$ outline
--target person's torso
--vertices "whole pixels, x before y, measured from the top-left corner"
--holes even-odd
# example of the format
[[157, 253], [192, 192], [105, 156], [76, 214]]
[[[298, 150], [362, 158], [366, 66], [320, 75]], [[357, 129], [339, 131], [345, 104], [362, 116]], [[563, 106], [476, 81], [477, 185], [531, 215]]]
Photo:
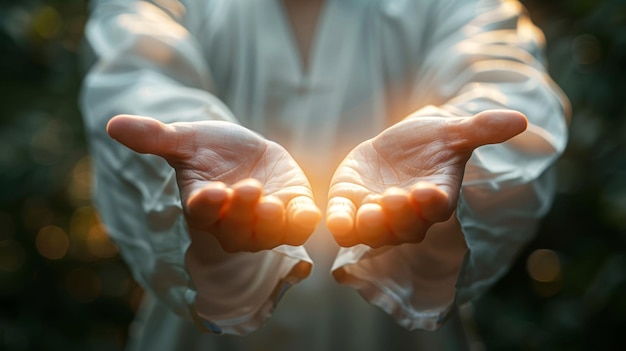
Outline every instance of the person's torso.
[[285, 146], [312, 176], [326, 182], [332, 170], [348, 151], [362, 141], [374, 136], [391, 123], [404, 117], [416, 108], [410, 104], [411, 88], [419, 63], [420, 51], [427, 39], [428, 12], [429, 1], [326, 0], [319, 15], [308, 56], [308, 65], [304, 67], [289, 18], [281, 0], [225, 0], [213, 2], [202, 33], [196, 33], [205, 52], [215, 84], [215, 94], [225, 102], [242, 124]]
[[[427, 39], [429, 1], [326, 0], [319, 17], [309, 52], [308, 65], [304, 66], [282, 0], [217, 0], [211, 2], [203, 21], [196, 21], [195, 33], [205, 53], [214, 83], [214, 93], [224, 102], [243, 125], [283, 145], [303, 168], [312, 182], [317, 202], [323, 211], [329, 182], [333, 171], [349, 150], [361, 142], [376, 135], [393, 122], [401, 119], [417, 108], [410, 100], [421, 50]], [[197, 350], [213, 349], [228, 350], [352, 350], [413, 349], [449, 334], [426, 334], [406, 331], [394, 323], [392, 317], [366, 302], [352, 289], [337, 285], [332, 279], [329, 268], [338, 248], [322, 224], [305, 246], [315, 263], [313, 275], [288, 291], [265, 326], [246, 338], [199, 334], [194, 328], [163, 310], [163, 306], [153, 306], [180, 328], [172, 342]]]

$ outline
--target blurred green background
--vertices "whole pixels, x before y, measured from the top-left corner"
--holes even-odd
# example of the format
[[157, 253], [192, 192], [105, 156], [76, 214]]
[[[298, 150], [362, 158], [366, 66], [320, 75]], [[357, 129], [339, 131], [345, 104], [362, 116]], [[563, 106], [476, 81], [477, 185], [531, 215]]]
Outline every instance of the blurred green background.
[[[0, 96], [2, 100], [0, 119], [0, 350], [121, 350], [127, 336], [127, 330], [142, 294], [102, 228], [90, 203], [90, 160], [87, 153], [77, 101], [81, 77], [79, 51], [87, 10], [87, 0], [25, 0], [0, 2]], [[626, 350], [626, 223], [626, 0], [522, 0], [546, 35], [550, 73], [571, 99], [574, 112], [568, 149], [557, 165], [560, 187], [552, 210], [542, 223], [539, 235], [522, 254], [507, 276], [476, 303], [476, 324], [487, 350]]]

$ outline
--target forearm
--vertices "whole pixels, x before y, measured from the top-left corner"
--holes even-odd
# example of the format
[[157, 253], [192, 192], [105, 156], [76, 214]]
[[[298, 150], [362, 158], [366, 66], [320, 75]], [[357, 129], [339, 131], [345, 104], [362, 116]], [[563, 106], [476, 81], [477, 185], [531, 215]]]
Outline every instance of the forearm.
[[415, 82], [413, 97], [417, 106], [428, 106], [420, 108], [409, 117], [430, 116], [457, 116], [468, 117], [489, 109], [510, 109], [525, 113], [529, 124], [526, 131], [517, 137], [496, 146], [529, 156], [528, 160], [535, 162], [543, 160], [542, 169], [552, 162], [564, 149], [567, 138], [567, 124], [570, 113], [569, 102], [559, 88], [547, 74], [543, 53], [545, 40], [540, 30], [534, 26], [517, 1], [500, 1], [450, 0], [437, 3], [438, 8], [436, 21], [441, 23], [433, 33], [427, 55], [421, 63]]
[[[516, 110], [526, 114], [529, 126], [525, 132], [505, 142], [491, 142], [474, 150], [464, 169], [453, 216], [445, 222], [431, 226], [423, 242], [373, 250], [362, 246], [342, 250], [334, 267], [338, 280], [359, 290], [368, 300], [389, 312], [403, 325], [410, 329], [417, 328], [435, 329], [441, 325], [455, 304], [462, 304], [478, 296], [495, 283], [508, 269], [518, 253], [534, 236], [537, 223], [550, 207], [555, 188], [548, 169], [564, 149], [567, 137], [568, 102], [546, 74], [541, 55], [542, 37], [524, 15], [518, 3], [507, 1], [446, 0], [433, 3], [433, 24], [429, 46], [424, 48], [425, 56], [416, 70], [411, 103], [417, 109], [392, 128], [409, 132], [415, 139], [429, 134], [413, 127], [432, 117], [471, 118], [487, 110], [499, 109]], [[446, 133], [437, 141], [445, 145], [455, 144]], [[429, 155], [426, 159], [439, 159], [439, 155]]]
[[257, 253], [228, 254], [207, 234], [190, 238], [182, 207], [174, 169], [159, 157], [135, 153], [110, 138], [106, 132], [106, 124], [116, 114], [133, 114], [153, 117], [167, 123], [218, 120], [238, 123], [227, 108], [213, 94], [209, 72], [198, 45], [184, 27], [158, 8], [145, 2], [110, 2], [96, 8], [87, 27], [87, 40], [97, 58], [84, 82], [81, 98], [81, 105], [91, 150], [97, 184], [94, 200], [103, 220], [138, 282], [181, 316], [198, 321], [201, 328], [216, 332], [244, 334], [256, 329], [269, 315], [280, 294], [275, 292], [307, 276], [308, 272], [296, 270], [302, 264], [310, 268], [310, 262], [303, 249], [282, 247]]
[[507, 271], [518, 253], [534, 236], [538, 222], [551, 206], [555, 188], [550, 167], [563, 151], [567, 140], [567, 124], [570, 112], [568, 100], [547, 74], [543, 57], [544, 38], [542, 34], [530, 21], [519, 3], [490, 1], [479, 4], [473, 1], [460, 1], [481, 14], [463, 25], [463, 31], [475, 33], [467, 38], [455, 33], [441, 34], [451, 41], [446, 45], [441, 45], [429, 59], [440, 58], [440, 64], [428, 72], [424, 80], [437, 79], [440, 87], [437, 106], [422, 108], [411, 116], [472, 116], [488, 109], [510, 109], [525, 113], [529, 125], [525, 132], [503, 143], [483, 146], [475, 150], [466, 166], [456, 213], [462, 233], [468, 245], [469, 253], [458, 280], [458, 302], [465, 302], [481, 294]]

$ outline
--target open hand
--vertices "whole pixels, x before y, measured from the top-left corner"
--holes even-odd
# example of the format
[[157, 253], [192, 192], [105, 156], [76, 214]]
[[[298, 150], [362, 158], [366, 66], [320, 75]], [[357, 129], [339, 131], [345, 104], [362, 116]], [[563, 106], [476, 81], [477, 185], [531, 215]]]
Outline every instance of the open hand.
[[487, 144], [501, 143], [524, 131], [527, 125], [526, 117], [518, 112], [507, 110], [492, 110], [480, 113], [472, 117], [415, 117], [406, 119], [387, 129], [375, 137], [362, 143], [352, 150], [337, 169], [331, 182], [326, 223], [339, 245], [348, 247], [361, 243], [374, 247], [421, 242], [429, 228], [435, 223], [447, 220], [455, 210], [466, 163], [475, 148]]
[[255, 251], [270, 249], [283, 244], [302, 245], [308, 238], [321, 218], [320, 210], [314, 204], [309, 183], [301, 169], [284, 148], [241, 126], [229, 122], [211, 121], [165, 124], [151, 118], [126, 115], [120, 115], [111, 119], [107, 126], [107, 131], [111, 137], [136, 152], [153, 154], [164, 158], [175, 170], [186, 221], [191, 232], [212, 234], [226, 252]]

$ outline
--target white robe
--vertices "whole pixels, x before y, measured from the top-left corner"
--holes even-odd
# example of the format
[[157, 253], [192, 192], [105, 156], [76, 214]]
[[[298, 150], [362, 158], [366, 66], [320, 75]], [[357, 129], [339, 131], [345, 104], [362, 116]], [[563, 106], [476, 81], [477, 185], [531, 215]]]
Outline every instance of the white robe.
[[[555, 185], [548, 169], [566, 146], [568, 107], [566, 99], [545, 72], [542, 54], [543, 36], [526, 17], [518, 1], [472, 0], [326, 0], [312, 44], [308, 67], [303, 67], [281, 0], [102, 0], [92, 2], [92, 13], [86, 29], [87, 42], [96, 59], [85, 79], [81, 104], [94, 163], [96, 183], [95, 202], [102, 219], [136, 279], [149, 294], [131, 332], [131, 348], [143, 350], [350, 350], [460, 348], [468, 346], [455, 312], [494, 284], [508, 269], [521, 248], [532, 239], [538, 221], [550, 207]], [[317, 204], [324, 210], [329, 180], [336, 166], [351, 148], [412, 113], [418, 116], [468, 116], [493, 107], [520, 110], [529, 118], [529, 128], [523, 135], [505, 143], [479, 147], [467, 164], [457, 211], [450, 221], [433, 226], [423, 243], [373, 249], [363, 245], [339, 250], [322, 222], [304, 247], [282, 246], [268, 252], [225, 254], [211, 237], [191, 242], [186, 230], [173, 170], [157, 156], [135, 154], [107, 137], [104, 126], [113, 115], [123, 113], [149, 116], [168, 122], [218, 119], [239, 123], [284, 146], [302, 166], [313, 184]], [[189, 249], [204, 253], [207, 262], [185, 265], [185, 252]], [[295, 266], [314, 263], [313, 273], [307, 279]]]

